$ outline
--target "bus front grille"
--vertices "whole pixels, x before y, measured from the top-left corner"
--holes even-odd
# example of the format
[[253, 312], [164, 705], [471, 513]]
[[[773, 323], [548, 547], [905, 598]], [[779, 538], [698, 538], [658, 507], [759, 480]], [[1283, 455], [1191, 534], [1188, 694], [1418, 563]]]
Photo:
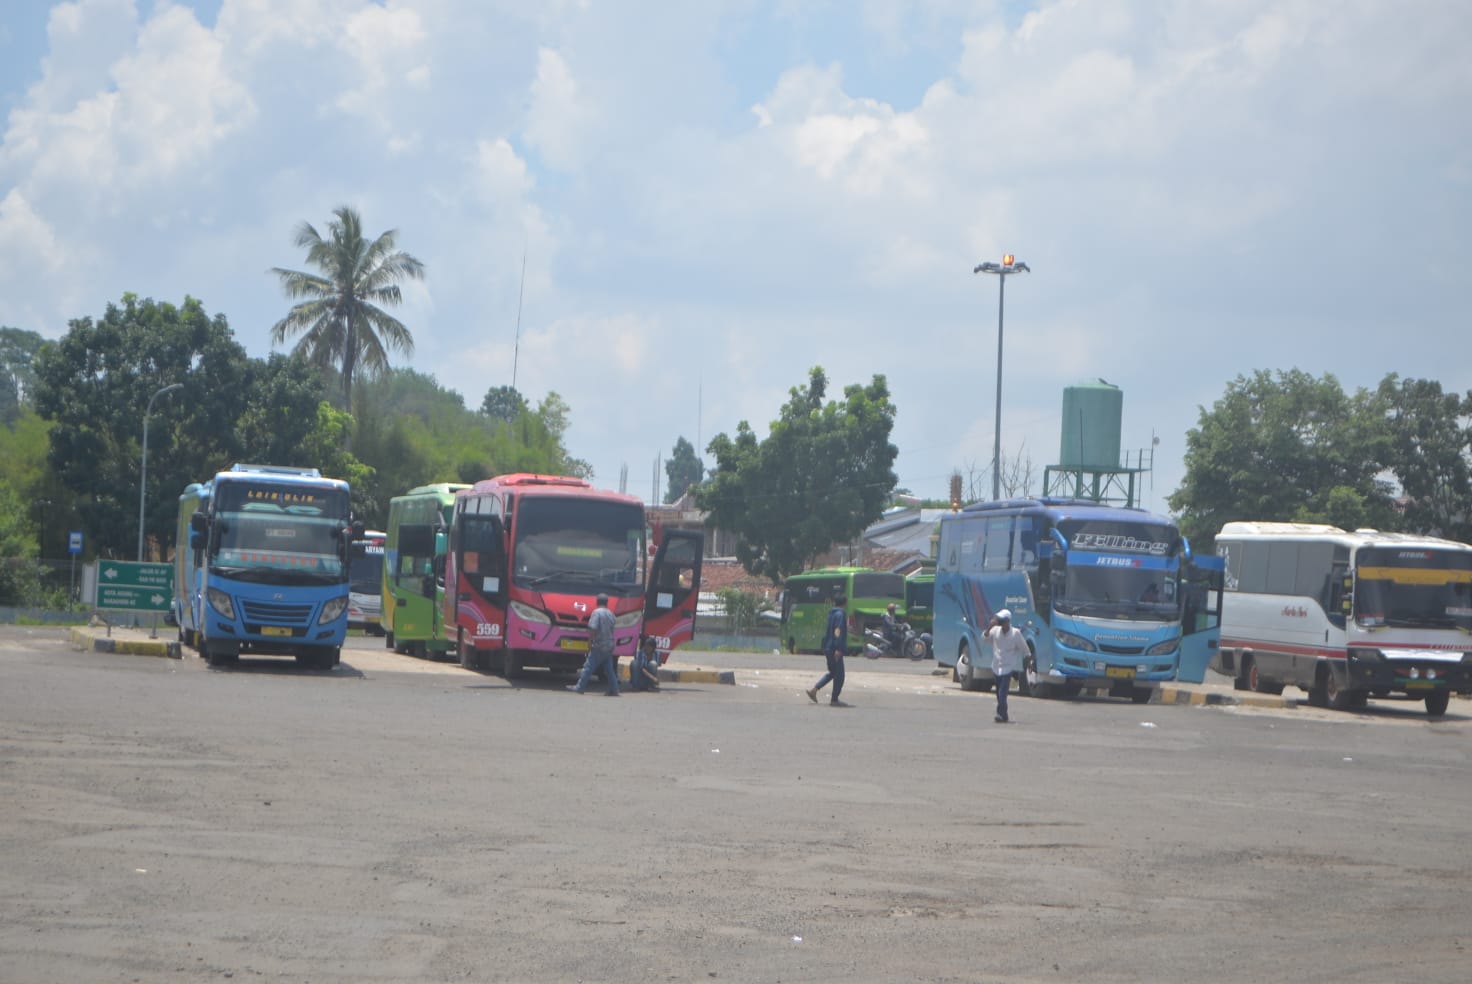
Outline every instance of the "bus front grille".
[[276, 603], [254, 600], [242, 601], [242, 609], [247, 622], [283, 625], [301, 625], [306, 623], [313, 608], [309, 605]]

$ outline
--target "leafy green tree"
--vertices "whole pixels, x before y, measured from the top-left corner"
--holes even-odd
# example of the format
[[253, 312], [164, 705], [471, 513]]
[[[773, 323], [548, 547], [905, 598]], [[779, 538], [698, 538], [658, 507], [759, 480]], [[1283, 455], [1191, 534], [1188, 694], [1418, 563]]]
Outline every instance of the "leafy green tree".
[[1463, 541], [1472, 538], [1472, 464], [1468, 464], [1472, 446], [1472, 392], [1464, 396], [1443, 392], [1440, 382], [1412, 379], [1401, 380], [1393, 373], [1383, 379], [1377, 391], [1384, 407], [1389, 435], [1389, 467], [1399, 483], [1405, 502], [1405, 526], [1409, 530], [1440, 535]]
[[1239, 376], [1210, 410], [1201, 407], [1198, 426], [1187, 432], [1184, 482], [1167, 500], [1185, 534], [1202, 547], [1211, 541], [1224, 523], [1237, 520], [1340, 522], [1394, 529], [1397, 520], [1391, 505], [1390, 486], [1376, 477], [1387, 464], [1389, 450], [1380, 399], [1364, 389], [1348, 396], [1330, 373], [1318, 380], [1296, 369], [1272, 373], [1261, 369], [1249, 377]]
[[680, 436], [674, 445], [670, 459], [666, 462], [667, 488], [664, 500], [666, 504], [675, 502], [691, 488], [700, 484], [704, 476], [704, 464], [697, 455], [693, 446], [686, 438]]
[[158, 544], [172, 543], [178, 496], [182, 488], [235, 459], [242, 449], [235, 425], [248, 408], [253, 377], [251, 363], [221, 315], [210, 318], [199, 301], [189, 297], [178, 307], [125, 293], [121, 306], [109, 304], [103, 318], [73, 320], [66, 335], [41, 349], [36, 358], [34, 403], [38, 414], [50, 423], [48, 460], [90, 548], [102, 556], [131, 557], [136, 547], [143, 414], [152, 396], [164, 386], [181, 382], [184, 388], [156, 401], [150, 418], [146, 536]]
[[569, 417], [568, 404], [552, 392], [534, 409], [523, 407], [512, 422], [468, 409], [461, 394], [441, 386], [430, 376], [400, 367], [363, 383], [353, 447], [357, 458], [374, 469], [371, 490], [381, 510], [386, 510], [388, 499], [418, 485], [440, 481], [473, 482], [498, 474], [520, 471], [583, 475], [592, 473], [588, 466], [569, 454], [564, 443]]
[[34, 384], [33, 361], [45, 340], [39, 333], [8, 327], [0, 327], [0, 423], [11, 424], [28, 403]]
[[892, 467], [898, 451], [889, 440], [895, 413], [884, 375], [875, 375], [868, 386], [846, 386], [843, 401], [826, 401], [827, 379], [821, 367], [812, 368], [806, 388], [794, 387], [765, 441], [758, 441], [746, 420], [739, 423], [734, 439], [720, 433], [707, 447], [717, 461], [709, 480], [696, 490], [697, 503], [708, 512], [708, 524], [738, 533], [737, 558], [750, 574], [768, 576], [775, 584], [804, 568], [835, 543], [850, 540], [881, 515], [897, 480]]
[[0, 479], [0, 605], [34, 605], [39, 582], [40, 569], [37, 560], [37, 538], [23, 499], [7, 480]]
[[525, 399], [514, 387], [503, 385], [490, 388], [484, 397], [480, 412], [485, 415], [510, 423], [515, 421], [520, 415], [528, 410], [528, 405]]
[[303, 467], [323, 467], [308, 452], [308, 437], [318, 425], [318, 406], [324, 398], [322, 381], [318, 372], [301, 356], [272, 353], [267, 360], [250, 360], [242, 393], [245, 403], [238, 413], [235, 428], [237, 441], [230, 447], [220, 449], [226, 456], [202, 463], [202, 475], [208, 475], [228, 467], [237, 459], [255, 463]]
[[402, 299], [399, 281], [424, 278], [424, 265], [410, 254], [396, 249], [397, 232], [389, 229], [370, 242], [363, 237], [361, 219], [356, 211], [346, 206], [336, 209], [325, 240], [310, 223], [302, 222], [294, 243], [307, 251], [306, 262], [320, 273], [272, 268], [289, 298], [305, 298], [270, 329], [273, 343], [283, 343], [289, 335], [302, 335], [295, 348], [320, 368], [336, 367], [341, 373], [344, 407], [351, 413], [353, 381], [360, 367], [372, 375], [387, 370], [389, 349], [412, 356], [413, 342], [411, 331], [384, 310], [384, 306], [397, 306]]
[[360, 461], [347, 449], [349, 433], [354, 422], [350, 415], [324, 401], [318, 404], [314, 417], [314, 426], [303, 436], [300, 454], [325, 476], [348, 481], [350, 488], [350, 500], [354, 516], [369, 526], [380, 526], [386, 516], [386, 510], [381, 510], [371, 491], [372, 485], [373, 469]]
[[772, 606], [765, 596], [758, 592], [732, 587], [718, 589], [716, 594], [721, 602], [724, 611], [730, 620], [730, 630], [737, 635], [750, 635], [757, 626], [759, 617], [762, 612], [771, 610]]

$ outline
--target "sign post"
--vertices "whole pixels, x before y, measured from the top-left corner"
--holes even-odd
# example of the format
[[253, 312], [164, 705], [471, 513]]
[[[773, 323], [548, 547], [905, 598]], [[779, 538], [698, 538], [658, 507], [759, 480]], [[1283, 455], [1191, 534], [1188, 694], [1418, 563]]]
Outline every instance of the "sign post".
[[174, 568], [172, 564], [99, 560], [95, 606], [99, 609], [154, 613], [151, 638], [157, 638], [157, 614], [169, 611], [172, 600]]
[[82, 552], [83, 540], [83, 531], [69, 531], [68, 550], [70, 557], [71, 579], [68, 600], [68, 607], [74, 604], [76, 599], [75, 574], [75, 566], [76, 556]]

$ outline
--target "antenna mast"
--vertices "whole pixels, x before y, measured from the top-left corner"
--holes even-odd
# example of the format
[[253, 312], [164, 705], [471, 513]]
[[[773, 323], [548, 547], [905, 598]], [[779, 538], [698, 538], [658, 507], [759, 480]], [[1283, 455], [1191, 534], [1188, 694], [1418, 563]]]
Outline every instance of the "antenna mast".
[[526, 260], [526, 249], [524, 248], [518, 299], [518, 309], [516, 321], [513, 361], [513, 371], [511, 381], [511, 388], [515, 392], [516, 384], [517, 369], [519, 358], [519, 339], [525, 276]]

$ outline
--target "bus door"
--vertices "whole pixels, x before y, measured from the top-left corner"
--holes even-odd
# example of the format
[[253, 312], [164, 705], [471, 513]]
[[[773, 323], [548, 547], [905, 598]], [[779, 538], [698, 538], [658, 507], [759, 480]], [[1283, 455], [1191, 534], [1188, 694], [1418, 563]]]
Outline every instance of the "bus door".
[[1225, 560], [1222, 556], [1197, 556], [1185, 563], [1185, 580], [1182, 605], [1182, 637], [1176, 678], [1178, 682], [1200, 683], [1204, 681], [1206, 669], [1219, 648]]
[[454, 625], [462, 633], [466, 643], [480, 650], [503, 649], [508, 582], [504, 527], [499, 516], [485, 514], [461, 513], [456, 515], [451, 532], [450, 550], [453, 580], [447, 575], [445, 598], [447, 626], [449, 624], [450, 606], [454, 605]]
[[[442, 614], [437, 603], [443, 582], [442, 550], [437, 550], [437, 540], [444, 536], [429, 524], [401, 524], [397, 530], [396, 550], [385, 560], [393, 569], [386, 568], [391, 590], [384, 596], [384, 613], [387, 627], [407, 639], [427, 639], [437, 637]], [[430, 610], [428, 625], [404, 624], [404, 615], [410, 610], [416, 614], [424, 610], [424, 605], [399, 602], [399, 596], [415, 595], [426, 599]], [[406, 612], [399, 612], [397, 605], [402, 605]], [[440, 570], [434, 569], [439, 558]]]
[[668, 657], [669, 652], [693, 638], [700, 583], [704, 535], [700, 530], [664, 529], [648, 575], [643, 634], [655, 638], [662, 661]]

